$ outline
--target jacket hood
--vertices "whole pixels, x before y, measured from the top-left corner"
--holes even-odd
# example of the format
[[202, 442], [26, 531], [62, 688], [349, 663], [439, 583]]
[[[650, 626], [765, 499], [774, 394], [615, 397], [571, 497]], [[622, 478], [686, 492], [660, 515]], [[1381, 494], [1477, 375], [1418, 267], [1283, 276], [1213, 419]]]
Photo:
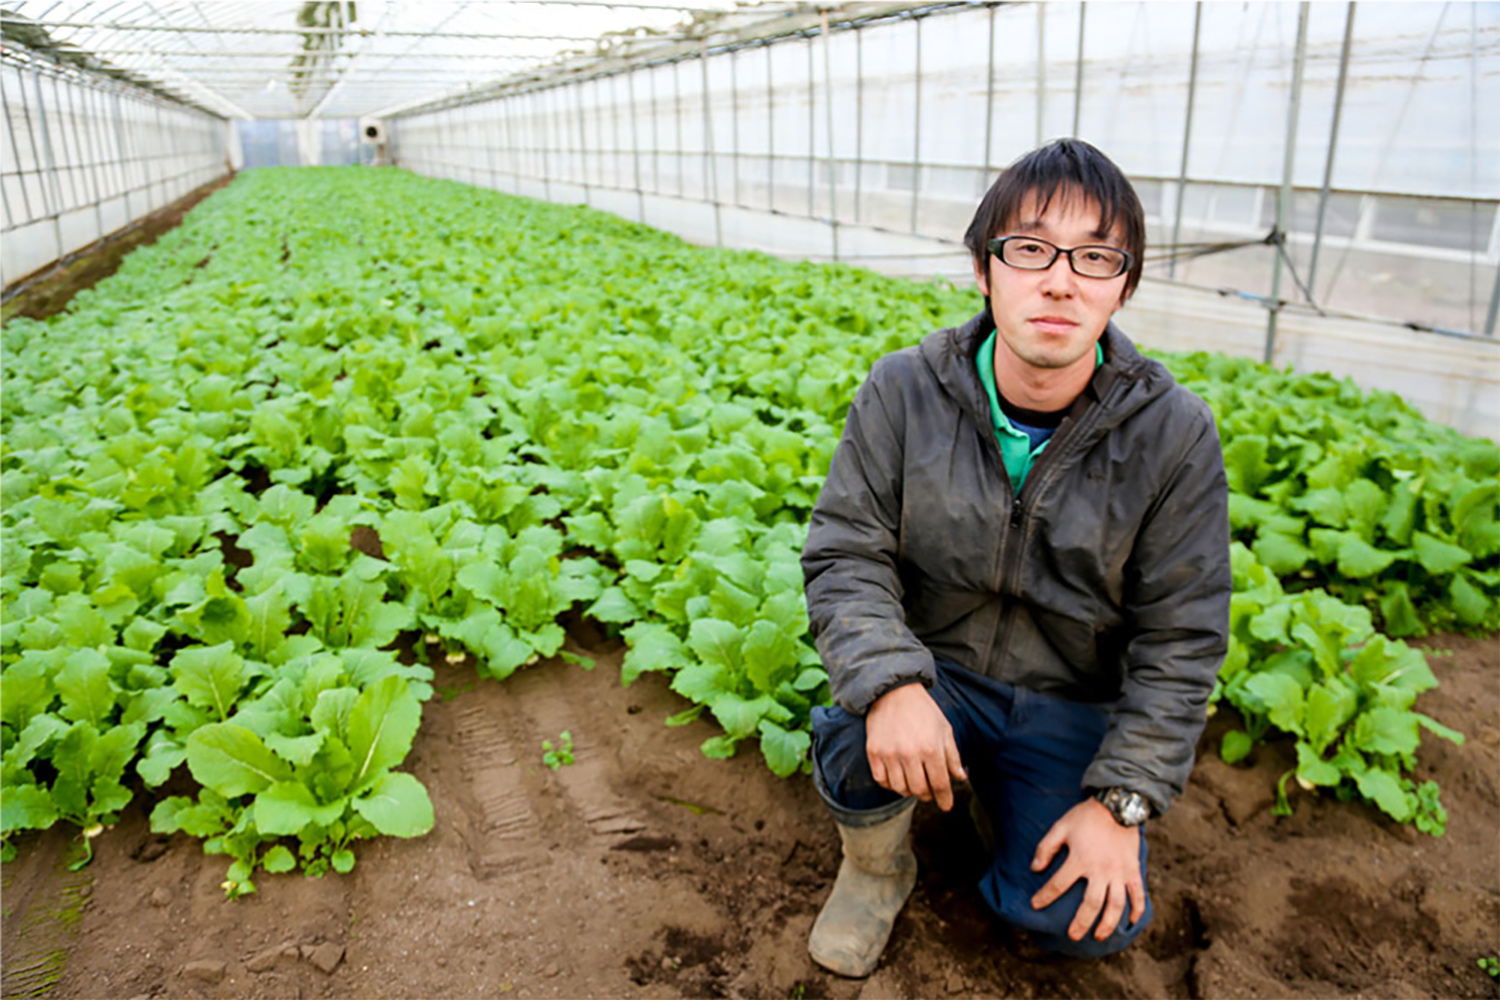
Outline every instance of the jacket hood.
[[[1095, 424], [1096, 431], [1106, 431], [1124, 421], [1152, 401], [1165, 394], [1175, 385], [1175, 380], [1164, 365], [1142, 355], [1128, 337], [1111, 320], [1101, 338], [1104, 355], [1102, 370], [1097, 374], [1099, 395], [1105, 410]], [[920, 354], [944, 390], [982, 427], [990, 424], [989, 403], [977, 373], [977, 356], [983, 341], [995, 328], [992, 313], [986, 308], [960, 326], [939, 330], [924, 337], [919, 346]]]

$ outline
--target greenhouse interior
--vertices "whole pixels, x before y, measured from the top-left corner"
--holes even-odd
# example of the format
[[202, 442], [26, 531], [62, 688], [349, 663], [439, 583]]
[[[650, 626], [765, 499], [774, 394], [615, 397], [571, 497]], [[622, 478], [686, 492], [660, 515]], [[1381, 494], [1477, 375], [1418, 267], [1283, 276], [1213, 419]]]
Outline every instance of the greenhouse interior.
[[[0, 474], [0, 705], [4, 758], [4, 997], [301, 997], [1496, 996], [1500, 911], [1500, 205], [1500, 2], [584, 0], [0, 0], [0, 280], [3, 296]], [[1034, 149], [1076, 138], [1117, 163], [1144, 211], [1143, 272], [1112, 324], [1207, 406], [1221, 441], [1230, 536], [1227, 654], [1201, 691], [1197, 763], [1171, 812], [1149, 814], [1151, 925], [1124, 956], [1059, 959], [979, 894], [991, 836], [977, 790], [911, 810], [918, 881], [873, 975], [841, 972], [808, 950], [840, 857], [815, 723], [840, 692], [808, 581], [818, 499], [887, 358], [991, 308], [965, 235], [985, 194]], [[1117, 622], [1080, 591], [1075, 608], [1036, 611], [1034, 649], [1065, 658], [1114, 656]], [[1032, 599], [1006, 576], [988, 592], [905, 591], [906, 576], [881, 596], [901, 617], [953, 620]], [[1110, 599], [1153, 578], [1080, 528]], [[1148, 516], [1195, 526], [1205, 511], [1162, 502]], [[1060, 480], [1005, 495], [1013, 516]], [[898, 495], [900, 531], [925, 532]]]

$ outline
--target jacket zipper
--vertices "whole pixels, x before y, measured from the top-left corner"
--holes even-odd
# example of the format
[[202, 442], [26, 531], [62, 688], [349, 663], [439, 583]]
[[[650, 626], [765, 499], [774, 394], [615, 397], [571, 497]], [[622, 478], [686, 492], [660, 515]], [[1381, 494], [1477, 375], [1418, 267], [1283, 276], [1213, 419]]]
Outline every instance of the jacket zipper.
[[[1029, 509], [1029, 503], [1042, 489], [1043, 474], [1058, 468], [1067, 452], [1092, 429], [1118, 392], [1124, 380], [1117, 378], [1105, 398], [1087, 409], [1082, 419], [1068, 429], [1068, 433], [1059, 441], [1054, 441], [1058, 448], [1049, 447], [1027, 477], [1020, 492], [1016, 494], [1012, 503], [1007, 530], [1002, 541], [1002, 575], [997, 583], [1003, 587], [1005, 579], [1014, 579], [1020, 572], [1020, 558], [1012, 554], [1024, 551], [1024, 527]], [[1002, 619], [998, 641], [993, 647], [992, 657], [986, 660], [1000, 666], [1008, 647], [1016, 615], [1008, 609], [1002, 608]], [[1012, 546], [1010, 536], [1022, 532]]]

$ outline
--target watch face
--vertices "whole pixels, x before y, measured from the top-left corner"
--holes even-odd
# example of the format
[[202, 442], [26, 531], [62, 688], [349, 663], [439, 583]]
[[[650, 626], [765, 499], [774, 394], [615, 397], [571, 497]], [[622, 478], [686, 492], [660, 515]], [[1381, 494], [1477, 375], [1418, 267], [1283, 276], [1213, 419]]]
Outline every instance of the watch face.
[[1149, 816], [1149, 806], [1146, 800], [1138, 793], [1127, 793], [1121, 797], [1119, 805], [1119, 818], [1124, 825], [1131, 826], [1137, 826], [1143, 823]]

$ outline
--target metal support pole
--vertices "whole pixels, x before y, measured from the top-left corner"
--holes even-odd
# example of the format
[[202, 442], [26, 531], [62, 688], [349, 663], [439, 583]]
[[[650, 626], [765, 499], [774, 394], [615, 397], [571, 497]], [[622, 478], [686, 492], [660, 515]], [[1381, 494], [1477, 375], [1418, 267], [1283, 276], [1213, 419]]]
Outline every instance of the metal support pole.
[[497, 144], [495, 140], [499, 125], [498, 116], [500, 109], [500, 102], [488, 102], [482, 107], [487, 111], [495, 112], [497, 117], [490, 120], [489, 125], [481, 130], [481, 140], [484, 144], [486, 164], [490, 179], [489, 186], [492, 190], [499, 190], [500, 182], [495, 160], [495, 153]]
[[815, 217], [814, 193], [816, 184], [815, 179], [815, 79], [814, 43], [810, 35], [808, 41], [807, 59], [809, 103], [808, 101], [808, 148], [807, 215], [810, 219]]
[[660, 161], [659, 116], [658, 100], [656, 79], [658, 72], [654, 67], [650, 72], [651, 91], [652, 123], [652, 151], [653, 193], [661, 194], [660, 173]]
[[1495, 285], [1490, 299], [1483, 331], [1486, 336], [1492, 337], [1496, 334], [1497, 314], [1500, 314], [1500, 268], [1497, 268]]
[[767, 58], [768, 146], [767, 162], [768, 168], [768, 198], [767, 202], [769, 211], [775, 213], [776, 161], [775, 163], [774, 88], [773, 82], [774, 74], [773, 69], [774, 63], [770, 45], [766, 45], [765, 50]]
[[630, 100], [632, 152], [634, 163], [634, 175], [635, 187], [638, 198], [638, 213], [640, 222], [645, 223], [644, 196], [642, 185], [639, 145], [639, 134], [636, 114], [638, 105], [635, 96], [635, 70], [631, 69], [627, 75], [628, 91]]
[[537, 92], [532, 95], [532, 102], [535, 107], [533, 118], [537, 143], [541, 153], [542, 163], [542, 176], [545, 200], [552, 201], [550, 180], [552, 173], [549, 157], [549, 137], [547, 133], [547, 120], [545, 116], [545, 110], [542, 106], [542, 92]]
[[584, 190], [586, 205], [593, 205], [589, 188], [588, 153], [588, 143], [581, 94], [583, 84], [572, 84], [571, 88], [574, 94], [574, 104], [577, 121], [579, 144], [578, 162], [579, 174]]
[[671, 63], [674, 86], [675, 142], [676, 164], [676, 172], [678, 183], [677, 193], [679, 198], [685, 197], [685, 165], [686, 155], [683, 130], [682, 99], [680, 73], [681, 62]]
[[855, 28], [856, 48], [856, 149], [855, 172], [855, 224], [862, 222], [862, 171], [864, 159], [863, 154], [863, 107], [864, 85], [863, 62], [863, 28]]
[[914, 22], [915, 30], [914, 119], [914, 146], [912, 167], [913, 173], [912, 182], [913, 186], [911, 207], [910, 230], [914, 235], [917, 231], [918, 207], [920, 187], [921, 137], [921, 118], [922, 96], [921, 90], [922, 66], [922, 56], [921, 33], [922, 21], [919, 19]]
[[609, 77], [611, 112], [611, 148], [613, 152], [611, 174], [615, 182], [612, 186], [617, 190], [624, 187], [623, 180], [624, 172], [621, 168], [620, 160], [623, 148], [620, 136], [620, 105], [618, 91], [618, 82], [621, 74], [614, 74]]
[[716, 246], [724, 246], [722, 226], [721, 203], [718, 190], [718, 173], [715, 155], [711, 112], [709, 102], [709, 92], [707, 66], [707, 53], [705, 49], [699, 53], [702, 88], [702, 101], [704, 121], [705, 163], [707, 167], [706, 186], [707, 192], [711, 194], [714, 212]]
[[[20, 151], [16, 139], [13, 121], [8, 102], [4, 95], [4, 88], [0, 85], [0, 103], [3, 107], [6, 127], [11, 149], [15, 152], [17, 161], [17, 176], [28, 223], [34, 221], [35, 215], [32, 209], [24, 173], [20, 168]], [[20, 69], [16, 67], [16, 73], [20, 97], [24, 108], [25, 91], [24, 80]], [[34, 140], [32, 140], [32, 159], [34, 163], [38, 160]], [[32, 116], [28, 113], [27, 117], [29, 138], [29, 127]]]
[[1047, 9], [1045, 3], [1038, 3], [1035, 8], [1037, 16], [1037, 74], [1036, 97], [1036, 123], [1035, 146], [1040, 147], [1044, 140], [1046, 76], [1045, 23]]
[[1315, 302], [1316, 294], [1314, 281], [1325, 227], [1326, 212], [1330, 193], [1346, 85], [1355, 14], [1357, 4], [1351, 0], [1347, 7], [1344, 34], [1341, 48], [1339, 74], [1337, 79], [1329, 141], [1321, 190], [1313, 245], [1306, 284], [1308, 293]]
[[[103, 190], [100, 180], [91, 120], [83, 125], [81, 149], [84, 155], [93, 191], [93, 205], [98, 238], [102, 239], [105, 234], [101, 203], [103, 199]], [[70, 96], [69, 105], [74, 119], [75, 145], [79, 145], [78, 140], [79, 125], [77, 105], [73, 98], [73, 88], [70, 88]], [[87, 95], [89, 91], [85, 89], [77, 95], [81, 104], [88, 110]]]
[[1071, 135], [1078, 139], [1080, 129], [1083, 76], [1084, 71], [1085, 37], [1086, 14], [1087, 6], [1086, 2], [1079, 2], [1079, 13], [1080, 19], [1078, 31], [1078, 43], [1075, 76], [1075, 104]]
[[53, 203], [52, 220], [58, 258], [65, 254], [60, 227], [60, 217], [62, 213], [62, 198], [48, 126], [43, 93], [41, 88], [39, 71], [33, 67], [33, 84], [37, 97], [37, 119], [40, 123], [47, 166], [52, 184], [53, 194]]
[[833, 85], [831, 70], [831, 44], [828, 17], [826, 9], [821, 16], [825, 80], [825, 99], [829, 181], [829, 211], [832, 245], [832, 256], [835, 263], [840, 260], [839, 241], [839, 221], [837, 207], [837, 161], [835, 155], [834, 130]]
[[116, 128], [122, 183], [124, 190], [127, 221], [135, 221], [135, 216], [132, 201], [132, 190], [134, 186], [131, 181], [130, 172], [128, 168], [127, 135], [124, 125], [123, 103], [118, 90], [114, 94], [114, 120]]
[[[1196, 90], [1203, 4], [1200, 0], [1195, 5], [1195, 10], [1185, 122], [1182, 150], [1176, 196], [1175, 214], [1171, 242], [1174, 247], [1180, 243], [1189, 160]], [[1175, 278], [1177, 261], [1175, 256], [1169, 261], [1168, 278]]]
[[995, 27], [996, 11], [992, 6], [988, 12], [988, 50], [986, 80], [986, 95], [984, 147], [981, 159], [982, 171], [978, 194], [982, 194], [989, 182], [993, 129], [995, 46]]
[[730, 70], [731, 98], [732, 160], [734, 203], [737, 207], [742, 205], [740, 178], [740, 161], [741, 149], [739, 131], [739, 98], [737, 76], [738, 51], [732, 51], [727, 54]]
[[1283, 173], [1277, 208], [1277, 229], [1284, 241], [1275, 248], [1276, 256], [1273, 273], [1264, 357], [1265, 363], [1270, 364], [1273, 358], [1278, 315], [1281, 307], [1280, 290], [1284, 265], [1286, 226], [1291, 207], [1293, 173], [1303, 77], [1305, 66], [1309, 3], [1305, 0], [1299, 4], [1298, 27], [1285, 142]]

